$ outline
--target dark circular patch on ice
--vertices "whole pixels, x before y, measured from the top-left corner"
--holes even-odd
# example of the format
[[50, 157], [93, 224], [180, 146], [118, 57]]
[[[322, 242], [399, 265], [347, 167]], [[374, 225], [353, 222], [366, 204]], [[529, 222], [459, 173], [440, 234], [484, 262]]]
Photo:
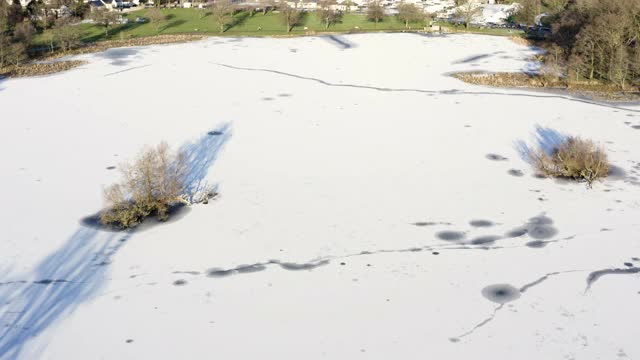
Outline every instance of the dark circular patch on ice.
[[542, 215], [535, 217], [529, 219], [529, 224], [536, 225], [551, 225], [553, 224], [553, 220], [550, 218], [546, 216]]
[[535, 240], [533, 241], [528, 242], [525, 244], [527, 247], [534, 248], [544, 248], [547, 244], [547, 242], [540, 240]]
[[178, 286], [182, 286], [187, 284], [187, 281], [183, 279], [180, 279], [175, 281], [174, 280], [173, 285]]
[[632, 129], [640, 129], [640, 125], [634, 125], [630, 127], [634, 128]]
[[471, 226], [478, 227], [490, 227], [494, 225], [494, 223], [488, 220], [472, 220], [470, 223]]
[[505, 161], [509, 159], [498, 154], [493, 154], [491, 153], [486, 155], [486, 158], [493, 161]]
[[128, 339], [124, 342], [129, 343], [131, 343], [135, 340], [131, 339]]
[[539, 179], [546, 179], [547, 177], [546, 175], [539, 173], [537, 173], [533, 175], [534, 178]]
[[510, 169], [508, 172], [508, 174], [516, 177], [520, 177], [524, 176], [524, 174], [521, 170], [515, 169]]
[[508, 284], [494, 284], [483, 288], [481, 292], [484, 297], [491, 301], [496, 303], [503, 304], [516, 300], [520, 297], [521, 294], [519, 290], [513, 286]]
[[495, 241], [499, 240], [502, 238], [500, 236], [490, 235], [488, 236], [483, 236], [475, 238], [471, 240], [471, 244], [476, 245], [487, 245], [495, 243]]
[[528, 234], [531, 238], [540, 240], [549, 239], [558, 234], [558, 230], [551, 226], [542, 225], [544, 226], [539, 226], [535, 225], [537, 226], [532, 226], [529, 230]]
[[628, 267], [634, 267], [634, 265], [632, 263], [626, 262], [623, 264]]
[[465, 237], [465, 233], [461, 232], [453, 231], [441, 231], [436, 234], [436, 238], [437, 237], [442, 240], [449, 241], [457, 241], [461, 240]]
[[506, 234], [506, 237], [513, 238], [520, 237], [525, 235], [528, 233], [528, 229], [524, 228], [518, 228], [510, 231]]
[[116, 169], [116, 166], [110, 166], [106, 167], [106, 170], [112, 170]]
[[223, 132], [219, 131], [209, 131], [207, 134], [207, 135], [212, 136], [219, 136], [223, 134]]

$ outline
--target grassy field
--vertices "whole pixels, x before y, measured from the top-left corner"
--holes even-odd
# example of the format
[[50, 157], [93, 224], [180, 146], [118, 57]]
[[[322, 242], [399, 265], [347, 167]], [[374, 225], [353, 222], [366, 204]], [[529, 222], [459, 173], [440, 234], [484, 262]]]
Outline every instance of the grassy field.
[[[261, 13], [250, 14], [246, 12], [240, 12], [234, 16], [234, 23], [223, 34], [219, 34], [219, 26], [208, 14], [196, 9], [162, 9], [168, 19], [158, 24], [152, 23], [135, 23], [136, 17], [146, 17], [147, 9], [142, 9], [122, 15], [130, 19], [130, 24], [112, 26], [109, 30], [109, 35], [105, 34], [104, 28], [91, 24], [82, 24], [82, 42], [90, 42], [167, 34], [198, 33], [227, 36], [272, 36], [301, 35], [313, 33], [363, 31], [398, 31], [405, 30], [405, 24], [394, 17], [389, 17], [377, 24], [367, 20], [364, 15], [352, 13], [345, 14], [341, 22], [330, 26], [327, 30], [314, 13], [305, 13], [300, 24], [288, 34], [279, 14], [270, 12], [265, 15]], [[475, 29], [469, 30], [469, 32], [497, 35], [518, 35], [518, 32], [510, 32], [505, 29]], [[36, 39], [37, 44], [46, 45], [46, 34], [40, 34]], [[409, 26], [414, 30], [422, 30], [425, 23], [414, 23]], [[461, 26], [459, 29], [452, 28], [453, 31], [464, 31]]]

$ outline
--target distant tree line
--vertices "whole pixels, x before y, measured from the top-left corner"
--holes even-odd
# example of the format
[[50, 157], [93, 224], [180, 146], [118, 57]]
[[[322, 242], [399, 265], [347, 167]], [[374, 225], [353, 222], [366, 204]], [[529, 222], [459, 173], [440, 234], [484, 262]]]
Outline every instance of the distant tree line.
[[549, 16], [543, 20], [551, 29], [551, 34], [548, 38], [550, 44], [547, 65], [564, 73], [569, 82], [596, 81], [614, 84], [623, 89], [630, 85], [638, 85], [640, 81], [640, 0], [524, 0], [516, 18], [524, 23], [533, 24], [534, 19], [543, 9]]
[[[0, 0], [0, 68], [10, 65], [19, 65], [29, 59], [29, 52], [36, 34], [48, 29], [45, 39], [50, 49], [58, 48], [66, 50], [79, 44], [80, 34], [78, 28], [70, 25], [89, 13], [89, 7], [81, 0], [53, 0], [46, 3], [42, 0], [32, 0], [24, 9], [19, 1], [15, 0], [10, 4], [3, 0]], [[66, 9], [64, 14], [60, 9]]]

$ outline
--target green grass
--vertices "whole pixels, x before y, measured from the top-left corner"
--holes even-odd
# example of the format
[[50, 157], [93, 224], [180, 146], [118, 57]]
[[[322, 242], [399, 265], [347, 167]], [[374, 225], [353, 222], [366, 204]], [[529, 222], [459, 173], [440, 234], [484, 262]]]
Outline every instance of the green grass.
[[[110, 28], [108, 37], [105, 33], [104, 28], [91, 24], [78, 25], [82, 30], [82, 42], [88, 42], [149, 36], [160, 34], [170, 34], [199, 33], [211, 35], [234, 36], [282, 36], [288, 34], [279, 14], [270, 12], [265, 15], [261, 13], [256, 13], [252, 16], [245, 12], [240, 12], [234, 16], [235, 22], [223, 34], [219, 34], [219, 25], [208, 15], [202, 16], [202, 10], [194, 9], [162, 9], [168, 18], [159, 27], [152, 23], [135, 23], [136, 17], [146, 17], [147, 8], [124, 14], [132, 22], [125, 25], [117, 25]], [[368, 21], [364, 15], [352, 13], [345, 14], [341, 22], [337, 24], [332, 24], [326, 31], [324, 26], [314, 13], [304, 13], [301, 24], [293, 28], [290, 35], [303, 35], [309, 33], [364, 31], [398, 31], [405, 30], [404, 23], [392, 16], [377, 24]], [[470, 29], [470, 32], [476, 32], [495, 35], [516, 35], [513, 33], [509, 33], [504, 29]], [[46, 45], [46, 34], [41, 34], [36, 37], [36, 45]], [[424, 28], [424, 23], [414, 23], [410, 25], [412, 29], [416, 30]]]

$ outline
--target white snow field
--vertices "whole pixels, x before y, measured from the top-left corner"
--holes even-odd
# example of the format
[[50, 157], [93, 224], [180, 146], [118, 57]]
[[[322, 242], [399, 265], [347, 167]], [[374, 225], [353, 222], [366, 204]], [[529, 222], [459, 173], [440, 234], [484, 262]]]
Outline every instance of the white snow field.
[[[73, 70], [47, 77], [0, 80], [0, 150], [2, 206], [0, 216], [0, 359], [521, 359], [640, 359], [640, 129], [640, 106], [602, 104], [545, 93], [467, 85], [447, 75], [457, 71], [532, 71], [537, 65], [527, 62], [534, 51], [503, 38], [466, 35], [433, 37], [410, 34], [369, 34], [285, 39], [220, 38], [175, 45], [117, 49], [77, 57], [90, 63]], [[213, 202], [191, 206], [168, 222], [127, 233], [98, 230], [86, 219], [102, 208], [102, 189], [120, 178], [116, 167], [146, 146], [164, 141], [190, 154], [190, 184], [217, 184], [219, 195]], [[523, 153], [527, 146], [550, 145], [567, 134], [592, 138], [606, 148], [615, 167], [612, 177], [588, 190], [585, 185], [537, 178]]]

